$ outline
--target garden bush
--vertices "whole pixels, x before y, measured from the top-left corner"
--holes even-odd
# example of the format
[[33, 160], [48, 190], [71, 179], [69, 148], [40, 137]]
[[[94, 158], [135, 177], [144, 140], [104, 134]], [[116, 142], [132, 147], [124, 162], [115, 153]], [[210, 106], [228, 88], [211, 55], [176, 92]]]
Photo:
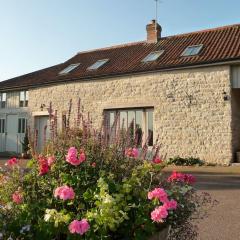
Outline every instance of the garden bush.
[[203, 161], [198, 158], [190, 157], [184, 158], [177, 156], [179, 157], [170, 158], [167, 163], [170, 165], [183, 166], [193, 166], [197, 165], [200, 166], [204, 165], [204, 161]]
[[159, 148], [156, 143], [150, 153], [145, 143], [141, 149], [129, 135], [128, 131], [121, 130], [115, 140], [110, 143], [107, 130], [102, 128], [98, 131], [93, 128], [89, 119], [85, 120], [82, 115], [78, 122], [79, 126], [70, 127], [68, 122], [65, 130], [59, 134], [54, 125], [53, 115], [50, 113], [51, 127], [51, 140], [47, 142], [44, 151], [40, 154], [36, 153], [34, 142], [30, 140], [33, 159], [29, 161], [26, 169], [20, 168], [19, 161], [15, 158], [8, 160], [6, 169], [1, 169], [0, 178], [0, 239], [34, 239], [39, 240], [64, 239], [147, 239], [163, 229], [171, 226], [170, 238], [177, 239], [188, 229], [188, 239], [194, 239], [196, 232], [191, 226], [193, 218], [205, 216], [206, 211], [213, 203], [208, 194], [198, 194], [193, 186], [195, 179], [192, 175], [174, 172], [167, 178], [162, 171], [165, 165], [159, 154]]

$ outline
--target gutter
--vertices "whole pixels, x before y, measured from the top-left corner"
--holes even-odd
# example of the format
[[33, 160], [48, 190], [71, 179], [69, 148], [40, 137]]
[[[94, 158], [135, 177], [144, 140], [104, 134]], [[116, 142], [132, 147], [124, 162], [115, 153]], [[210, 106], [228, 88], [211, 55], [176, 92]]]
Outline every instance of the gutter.
[[[107, 74], [99, 76], [93, 76], [77, 78], [61, 79], [60, 80], [43, 83], [38, 83], [20, 86], [18, 87], [3, 87], [0, 91], [0, 92], [4, 92], [1, 90], [8, 91], [21, 90], [25, 90], [37, 88], [42, 87], [56, 85], [62, 83], [69, 83], [79, 81], [88, 81], [89, 79], [94, 80], [110, 78], [117, 77], [133, 76], [143, 74], [166, 72], [180, 70], [198, 68], [227, 65], [238, 64], [240, 63], [240, 59], [234, 60], [230, 60], [222, 62], [215, 62], [195, 65], [195, 64], [188, 65], [184, 65], [177, 67], [168, 67], [160, 69], [150, 70], [145, 70], [132, 72], [122, 73], [117, 73]], [[1, 86], [1, 81], [0, 84]]]

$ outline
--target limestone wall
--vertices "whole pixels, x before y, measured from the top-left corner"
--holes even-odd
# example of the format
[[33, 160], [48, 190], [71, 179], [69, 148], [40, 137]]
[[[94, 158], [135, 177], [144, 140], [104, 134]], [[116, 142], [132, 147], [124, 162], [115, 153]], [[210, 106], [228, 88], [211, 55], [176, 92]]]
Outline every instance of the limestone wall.
[[216, 67], [201, 68], [145, 74], [96, 80], [90, 80], [74, 82], [39, 88], [29, 89], [29, 108], [30, 112], [39, 112], [41, 104], [47, 104], [52, 101], [54, 109], [57, 109], [59, 113], [68, 109], [68, 102], [71, 97], [75, 106], [73, 109], [76, 115], [78, 97], [81, 98], [86, 111], [90, 112], [96, 126], [100, 125], [102, 118], [103, 109], [114, 108], [148, 106], [154, 106], [154, 138], [159, 134], [162, 144], [162, 154], [167, 153], [167, 157], [182, 156], [189, 156], [198, 157], [209, 162], [216, 162], [222, 164], [228, 164], [232, 158], [232, 148], [231, 144], [232, 140], [231, 123], [231, 101], [224, 101], [223, 96], [224, 91], [230, 96], [230, 70], [229, 66], [220, 66]]

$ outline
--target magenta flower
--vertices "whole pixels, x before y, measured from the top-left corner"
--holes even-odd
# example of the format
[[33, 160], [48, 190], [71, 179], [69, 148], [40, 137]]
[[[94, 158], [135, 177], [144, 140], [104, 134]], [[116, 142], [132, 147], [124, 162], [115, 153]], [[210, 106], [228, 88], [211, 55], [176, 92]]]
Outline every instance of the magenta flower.
[[178, 206], [177, 201], [173, 200], [171, 200], [166, 202], [165, 202], [163, 206], [168, 210], [176, 210], [177, 208], [177, 204]]
[[11, 167], [13, 167], [19, 163], [20, 162], [16, 159], [18, 158], [12, 158], [8, 160], [5, 165]]
[[158, 164], [162, 163], [163, 161], [158, 155], [154, 160], [153, 158], [153, 163]]
[[47, 158], [47, 160], [48, 166], [52, 166], [56, 159], [55, 156], [51, 156]]
[[70, 233], [74, 234], [74, 233], [82, 235], [88, 231], [90, 227], [89, 223], [88, 223], [87, 219], [82, 219], [81, 221], [75, 220], [73, 220], [70, 224], [68, 228], [69, 228]]
[[166, 219], [168, 215], [168, 213], [166, 207], [162, 206], [158, 206], [160, 207], [154, 208], [156, 209], [152, 211], [151, 214], [151, 218], [154, 222], [158, 222], [159, 223], [164, 221], [164, 219]]
[[19, 204], [21, 204], [23, 202], [23, 198], [22, 194], [18, 191], [15, 191], [12, 195], [12, 199], [14, 203]]
[[173, 171], [171, 175], [171, 176], [168, 177], [168, 182], [180, 182], [188, 184], [194, 184], [196, 180], [194, 176], [190, 174], [185, 174], [179, 173], [175, 171]]
[[55, 198], [59, 197], [61, 199], [65, 201], [66, 200], [70, 200], [74, 199], [75, 195], [74, 190], [70, 187], [66, 186], [62, 186], [57, 188], [56, 188], [54, 192], [54, 196]]
[[70, 147], [68, 151], [68, 153], [66, 157], [66, 161], [75, 166], [79, 165], [86, 160], [86, 156], [84, 152], [83, 151], [82, 149], [79, 157], [78, 159], [78, 155], [77, 150], [75, 147]]
[[154, 190], [148, 193], [148, 198], [149, 200], [156, 199], [157, 199], [163, 203], [168, 202], [168, 196], [164, 189], [162, 188], [155, 188]]
[[137, 148], [129, 148], [125, 150], [125, 156], [133, 158], [137, 158], [139, 154], [139, 152]]

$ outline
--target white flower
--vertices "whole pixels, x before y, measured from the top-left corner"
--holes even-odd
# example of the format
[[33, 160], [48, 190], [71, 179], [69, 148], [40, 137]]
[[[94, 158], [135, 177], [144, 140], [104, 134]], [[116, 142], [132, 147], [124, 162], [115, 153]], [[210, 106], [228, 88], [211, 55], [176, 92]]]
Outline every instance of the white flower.
[[50, 213], [46, 213], [44, 216], [44, 220], [47, 222], [50, 220], [51, 216], [51, 214]]

